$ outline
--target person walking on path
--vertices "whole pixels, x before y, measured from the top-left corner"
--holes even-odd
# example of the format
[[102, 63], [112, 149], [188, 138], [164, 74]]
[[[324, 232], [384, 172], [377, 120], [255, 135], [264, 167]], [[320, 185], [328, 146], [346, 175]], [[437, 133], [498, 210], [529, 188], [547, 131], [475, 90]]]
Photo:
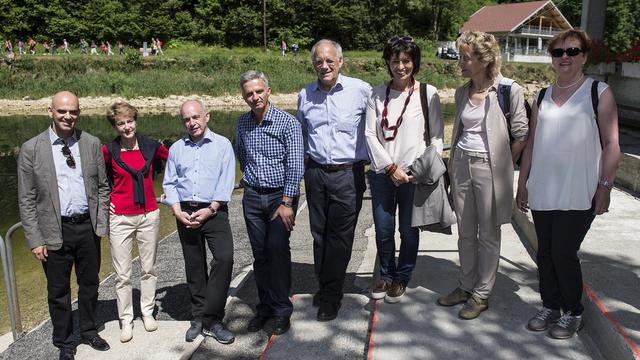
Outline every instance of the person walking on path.
[[538, 242], [537, 260], [542, 308], [527, 324], [527, 328], [533, 331], [549, 330], [551, 338], [564, 339], [572, 337], [583, 325], [582, 316], [584, 308], [581, 302], [583, 287], [582, 275], [578, 251], [596, 215], [601, 215], [608, 211], [611, 192], [620, 155], [617, 108], [613, 93], [607, 84], [584, 77], [583, 70], [592, 44], [585, 31], [571, 29], [558, 34], [549, 42], [548, 49], [557, 78], [556, 83], [542, 91], [532, 109], [531, 132], [522, 160], [516, 198], [517, 207], [524, 212], [531, 208]]
[[304, 178], [309, 211], [310, 226], [314, 244], [314, 262], [319, 288], [313, 299], [313, 305], [318, 306], [317, 321], [329, 321], [335, 319], [341, 306], [346, 269], [350, 260], [357, 221], [366, 187], [364, 175], [364, 166], [368, 159], [364, 136], [367, 101], [371, 88], [366, 82], [340, 74], [343, 58], [341, 45], [333, 41], [324, 39], [317, 42], [311, 50], [311, 57], [318, 79], [307, 85], [299, 92], [297, 118], [302, 124], [307, 162]]
[[69, 43], [65, 37], [63, 40], [63, 44], [64, 54], [71, 54], [70, 47]]
[[109, 237], [114, 270], [117, 276], [116, 290], [118, 313], [121, 329], [120, 342], [128, 342], [133, 337], [133, 313], [131, 276], [132, 266], [132, 243], [135, 236], [142, 269], [140, 280], [140, 308], [145, 331], [154, 331], [159, 327], [153, 315], [155, 304], [155, 297], [157, 278], [155, 267], [157, 246], [159, 239], [160, 214], [156, 200], [152, 176], [158, 163], [167, 160], [168, 150], [157, 141], [137, 133], [137, 109], [128, 103], [116, 102], [107, 108], [107, 119], [118, 135], [113, 141], [102, 148], [109, 180], [112, 190], [111, 196]]
[[244, 195], [243, 200], [243, 211], [248, 234], [252, 247], [254, 259], [253, 266], [259, 299], [256, 316], [249, 322], [248, 332], [260, 331], [271, 318], [271, 334], [280, 335], [288, 331], [293, 307], [290, 297], [291, 285], [291, 256], [289, 239], [295, 223], [295, 216], [299, 195], [299, 187], [304, 171], [304, 150], [300, 123], [291, 115], [272, 105], [269, 101], [271, 91], [267, 76], [257, 71], [247, 71], [240, 76], [240, 84], [243, 98], [251, 110], [240, 117], [237, 123], [236, 142], [236, 152], [243, 174]]
[[[368, 174], [371, 191], [377, 250], [380, 261], [380, 277], [372, 291], [372, 299], [384, 299], [390, 303], [398, 303], [404, 294], [416, 264], [419, 241], [419, 229], [412, 226], [412, 215], [416, 185], [415, 180], [409, 172], [409, 166], [425, 152], [427, 145], [424, 138], [425, 130], [425, 115], [423, 111], [420, 93], [420, 84], [413, 76], [419, 71], [421, 56], [419, 47], [411, 38], [394, 36], [387, 41], [383, 50], [383, 55], [391, 81], [374, 87], [368, 101], [365, 133], [367, 146], [371, 164]], [[435, 87], [427, 85], [426, 90], [428, 110], [430, 141], [437, 149], [438, 153], [442, 155], [444, 127], [439, 98]], [[401, 243], [399, 255], [396, 265], [395, 232], [396, 210], [398, 210]]]
[[[449, 167], [453, 201], [458, 224], [458, 248], [460, 259], [460, 270], [458, 287], [449, 294], [438, 299], [438, 305], [447, 306], [465, 303], [458, 315], [463, 319], [473, 319], [489, 308], [489, 298], [494, 285], [500, 257], [501, 225], [511, 222], [513, 195], [513, 182], [514, 164], [524, 147], [528, 132], [528, 124], [522, 87], [515, 83], [511, 87], [510, 100], [511, 118], [508, 124], [499, 104], [497, 90], [501, 80], [500, 69], [501, 60], [499, 46], [494, 36], [478, 31], [466, 31], [456, 41], [460, 54], [458, 64], [464, 77], [471, 79], [455, 91], [456, 111], [454, 123]], [[510, 133], [514, 140], [510, 142]]]
[[78, 299], [79, 331], [83, 342], [100, 351], [105, 351], [110, 348], [107, 342], [99, 336], [96, 316], [99, 282], [100, 258], [100, 237], [107, 235], [108, 223], [109, 189], [99, 139], [76, 128], [80, 113], [78, 97], [69, 91], [61, 91], [54, 95], [47, 111], [53, 122], [48, 129], [23, 144], [18, 157], [18, 191], [20, 215], [27, 243], [36, 259], [42, 263], [47, 281], [47, 291], [49, 310], [53, 327], [52, 343], [60, 349], [60, 359], [74, 359], [76, 346], [73, 335], [73, 323], [70, 282], [71, 269], [75, 268], [78, 285]]
[[280, 44], [280, 48], [281, 54], [282, 56], [286, 56], [287, 46], [287, 42], [286, 44], [285, 40], [282, 40]]
[[30, 37], [28, 38], [28, 42], [29, 50], [31, 55], [35, 55], [36, 54], [36, 50], [35, 50], [37, 43], [32, 37]]
[[[191, 312], [193, 318], [185, 336], [186, 342], [191, 342], [200, 334], [213, 337], [222, 344], [231, 344], [236, 336], [223, 325], [227, 295], [230, 286], [233, 263], [233, 240], [229, 220], [227, 203], [230, 201], [235, 179], [235, 163], [232, 145], [228, 139], [212, 132], [208, 127], [210, 116], [200, 99], [185, 101], [180, 108], [180, 115], [187, 134], [170, 147], [163, 183], [163, 188], [166, 196], [165, 203], [171, 207], [176, 218], [177, 228], [183, 252], [187, 282], [191, 300]], [[207, 273], [205, 242], [213, 256], [216, 265]]]
[[21, 38], [18, 42], [19, 53], [20, 55], [24, 55], [25, 54], [24, 47], [25, 44], [23, 40]]

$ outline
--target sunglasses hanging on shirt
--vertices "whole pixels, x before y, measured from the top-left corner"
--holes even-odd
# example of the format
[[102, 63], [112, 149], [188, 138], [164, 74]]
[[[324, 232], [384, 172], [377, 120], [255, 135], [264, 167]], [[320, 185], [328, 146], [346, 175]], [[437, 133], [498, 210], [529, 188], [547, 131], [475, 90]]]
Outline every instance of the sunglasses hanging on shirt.
[[63, 154], [66, 158], [66, 164], [71, 168], [75, 168], [76, 164], [75, 160], [72, 154], [70, 149], [67, 145], [66, 142], [62, 148], [62, 152]]

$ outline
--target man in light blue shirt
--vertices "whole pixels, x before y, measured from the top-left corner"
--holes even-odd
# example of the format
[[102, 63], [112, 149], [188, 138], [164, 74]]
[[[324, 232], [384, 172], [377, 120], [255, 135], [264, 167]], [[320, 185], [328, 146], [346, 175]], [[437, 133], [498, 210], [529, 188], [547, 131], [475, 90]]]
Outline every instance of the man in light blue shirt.
[[328, 40], [320, 40], [313, 47], [311, 52], [312, 62], [319, 79], [307, 85], [299, 94], [297, 117], [302, 126], [307, 160], [305, 179], [306, 196], [309, 206], [310, 227], [314, 241], [314, 261], [319, 287], [313, 302], [318, 308], [317, 321], [327, 321], [335, 319], [341, 304], [343, 283], [350, 258], [357, 219], [362, 203], [362, 197], [365, 190], [364, 166], [368, 159], [364, 134], [367, 99], [372, 87], [366, 82], [339, 74], [343, 63], [342, 50], [338, 43]]
[[[191, 297], [192, 313], [193, 319], [185, 337], [186, 341], [191, 342], [201, 333], [206, 336], [212, 336], [220, 343], [231, 344], [236, 336], [222, 324], [227, 295], [231, 279], [233, 260], [233, 241], [229, 222], [227, 205], [234, 187], [235, 175], [235, 158], [230, 141], [224, 137], [214, 133], [208, 128], [209, 114], [200, 99], [184, 101], [180, 110], [181, 119], [187, 131], [186, 135], [171, 146], [166, 166], [163, 187], [166, 198], [164, 202], [172, 208], [177, 224], [177, 228], [183, 251], [187, 282]], [[206, 242], [217, 264], [207, 275], [206, 251], [203, 242]]]

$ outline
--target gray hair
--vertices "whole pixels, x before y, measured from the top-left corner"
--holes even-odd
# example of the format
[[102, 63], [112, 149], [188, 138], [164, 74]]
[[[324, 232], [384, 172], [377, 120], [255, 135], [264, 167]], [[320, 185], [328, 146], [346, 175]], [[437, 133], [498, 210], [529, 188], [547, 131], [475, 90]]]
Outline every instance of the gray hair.
[[328, 44], [332, 45], [336, 50], [336, 53], [338, 60], [344, 59], [343, 58], [342, 48], [340, 44], [332, 40], [326, 39], [322, 39], [320, 40], [314, 44], [311, 50], [311, 58], [312, 64], [315, 60], [315, 56], [316, 50], [319, 45]]
[[249, 81], [256, 79], [261, 79], [264, 83], [267, 88], [269, 87], [269, 82], [267, 77], [264, 73], [254, 70], [250, 70], [245, 72], [240, 76], [240, 87], [242, 88], [243, 84]]
[[196, 102], [202, 107], [204, 114], [207, 114], [208, 112], [207, 108], [204, 102], [201, 97], [195, 96], [191, 96], [184, 101], [180, 107], [180, 111], [181, 113], [183, 106], [188, 102], [192, 102], [190, 101]]

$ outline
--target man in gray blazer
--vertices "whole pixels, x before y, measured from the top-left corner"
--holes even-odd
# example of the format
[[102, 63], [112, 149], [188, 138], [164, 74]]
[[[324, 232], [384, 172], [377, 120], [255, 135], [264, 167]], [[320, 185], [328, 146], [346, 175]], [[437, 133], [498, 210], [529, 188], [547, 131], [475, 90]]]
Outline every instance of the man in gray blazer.
[[60, 359], [74, 359], [75, 345], [72, 334], [73, 326], [71, 305], [70, 274], [74, 264], [79, 286], [78, 295], [78, 306], [81, 340], [97, 350], [104, 351], [109, 349], [108, 343], [97, 334], [96, 310], [99, 282], [100, 254], [100, 237], [106, 235], [108, 227], [109, 188], [100, 141], [95, 137], [76, 128], [80, 113], [78, 98], [72, 92], [62, 91], [54, 94], [48, 112], [53, 122], [48, 129], [23, 144], [18, 159], [18, 190], [20, 214], [27, 243], [36, 259], [42, 263], [47, 280], [48, 302], [53, 328], [53, 344], [60, 349]]

